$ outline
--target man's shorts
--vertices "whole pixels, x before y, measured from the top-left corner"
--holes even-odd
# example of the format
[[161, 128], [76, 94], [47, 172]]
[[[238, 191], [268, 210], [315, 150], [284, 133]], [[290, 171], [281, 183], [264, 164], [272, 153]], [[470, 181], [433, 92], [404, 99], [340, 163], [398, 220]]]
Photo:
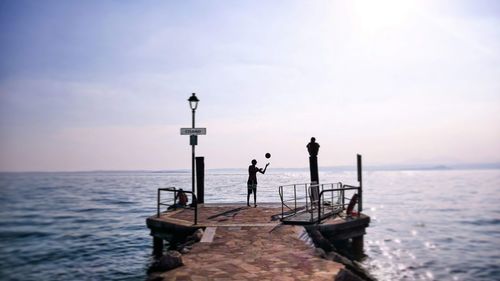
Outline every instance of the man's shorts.
[[256, 192], [257, 184], [252, 183], [248, 183], [247, 185], [248, 189], [248, 193], [251, 194], [252, 192]]

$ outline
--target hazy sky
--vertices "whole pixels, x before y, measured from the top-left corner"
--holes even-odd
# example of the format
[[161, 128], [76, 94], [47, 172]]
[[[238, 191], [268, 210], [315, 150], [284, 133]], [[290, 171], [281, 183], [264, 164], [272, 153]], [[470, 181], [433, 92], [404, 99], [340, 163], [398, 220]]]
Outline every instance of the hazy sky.
[[319, 166], [354, 165], [356, 153], [363, 154], [365, 164], [456, 163], [500, 162], [500, 1], [395, 1], [18, 1], [0, 1], [0, 171], [38, 170], [167, 169], [190, 168], [189, 136], [180, 136], [179, 128], [191, 126], [191, 113], [186, 99], [195, 91], [201, 100], [197, 112], [197, 126], [207, 128], [208, 134], [199, 138], [197, 154], [205, 157], [207, 168], [246, 168], [253, 157], [263, 164], [266, 151], [272, 153], [271, 167], [306, 167], [308, 163], [306, 145], [313, 135], [320, 142]]

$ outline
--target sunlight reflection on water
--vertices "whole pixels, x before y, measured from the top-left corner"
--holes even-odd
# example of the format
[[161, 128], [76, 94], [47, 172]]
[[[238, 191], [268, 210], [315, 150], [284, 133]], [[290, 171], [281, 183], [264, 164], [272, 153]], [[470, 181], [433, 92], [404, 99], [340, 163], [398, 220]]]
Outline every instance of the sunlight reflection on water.
[[[145, 272], [151, 260], [151, 240], [144, 219], [156, 212], [156, 188], [173, 186], [191, 189], [191, 177], [189, 173], [131, 173], [30, 173], [0, 174], [0, 273], [4, 279], [41, 280], [87, 280], [92, 279], [119, 280], [145, 280]], [[365, 252], [367, 256], [363, 263], [380, 280], [497, 280], [500, 274], [500, 170], [475, 170], [471, 171], [367, 171], [364, 176], [364, 211], [373, 218], [365, 239]], [[246, 202], [246, 175], [244, 170], [208, 171], [206, 177], [206, 202]], [[274, 172], [270, 171], [259, 177], [258, 198], [259, 202], [279, 202], [276, 186], [307, 181], [310, 172], [303, 170], [286, 170]], [[352, 172], [320, 171], [320, 179], [324, 182], [342, 182], [356, 185], [356, 174]]]

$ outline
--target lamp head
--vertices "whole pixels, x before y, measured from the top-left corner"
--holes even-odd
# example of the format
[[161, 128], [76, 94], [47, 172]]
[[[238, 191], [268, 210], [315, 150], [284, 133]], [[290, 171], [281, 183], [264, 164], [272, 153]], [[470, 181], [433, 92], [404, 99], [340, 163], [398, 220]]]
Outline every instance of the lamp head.
[[195, 93], [192, 93], [192, 96], [188, 99], [190, 107], [192, 110], [196, 110], [198, 105], [199, 100], [196, 96]]

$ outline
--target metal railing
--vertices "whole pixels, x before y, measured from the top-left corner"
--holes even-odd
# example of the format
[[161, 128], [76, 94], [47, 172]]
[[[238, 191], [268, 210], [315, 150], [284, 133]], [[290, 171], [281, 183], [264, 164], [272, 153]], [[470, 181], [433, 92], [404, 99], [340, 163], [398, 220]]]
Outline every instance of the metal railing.
[[[308, 210], [310, 209], [310, 203], [308, 199], [307, 193], [308, 186], [311, 184], [303, 183], [293, 184], [279, 186], [279, 195], [281, 200], [282, 206], [282, 213], [281, 217], [282, 219], [289, 216], [296, 214], [298, 210], [304, 209], [304, 198], [305, 200], [305, 209]], [[285, 189], [293, 189], [293, 198], [285, 198]], [[297, 198], [297, 187], [299, 190], [300, 198]], [[293, 208], [289, 206], [293, 201]], [[288, 209], [285, 217], [285, 206], [287, 210]], [[302, 194], [302, 189], [304, 190]]]
[[[358, 200], [357, 202], [358, 210], [357, 215], [360, 216], [362, 209], [362, 203], [360, 193], [361, 195], [361, 186], [344, 185], [340, 183], [340, 188], [326, 189], [322, 190], [319, 195], [320, 199], [320, 203], [322, 203], [319, 208], [317, 208], [318, 212], [317, 223], [319, 224], [322, 219], [322, 211], [325, 215], [325, 208], [327, 209], [331, 207], [324, 205], [324, 194], [329, 192], [330, 193], [339, 192], [339, 198], [341, 202], [338, 201], [337, 208], [340, 207], [342, 208], [334, 210], [333, 207], [336, 205], [331, 204], [332, 209], [330, 210], [333, 212], [340, 212], [346, 209], [353, 197], [346, 197], [345, 195], [346, 191], [353, 190], [357, 191]], [[348, 200], [348, 202], [345, 201]]]
[[[342, 186], [343, 186], [341, 182], [336, 183], [321, 184], [321, 191], [318, 188], [316, 197], [318, 214], [321, 216], [321, 211], [324, 215], [328, 212], [332, 214], [337, 214], [344, 210], [345, 201], [344, 200], [344, 192]], [[328, 197], [323, 194], [327, 193], [331, 196]], [[314, 218], [312, 216], [311, 220]]]
[[[302, 183], [298, 184], [292, 184], [279, 186], [279, 194], [282, 205], [282, 211], [281, 218], [283, 219], [294, 215], [304, 210], [311, 214], [311, 222], [314, 215], [313, 211], [327, 202], [323, 199], [320, 203], [320, 193], [326, 188], [338, 187], [342, 185], [341, 183], [317, 184]], [[338, 204], [340, 196], [333, 194], [335, 193], [331, 193], [331, 198], [327, 205], [333, 206], [336, 198]]]
[[[174, 187], [169, 187], [167, 188], [158, 188], [157, 195], [157, 217], [160, 217], [160, 206], [167, 206], [167, 210], [169, 206], [174, 206], [177, 202], [177, 193], [180, 191]], [[194, 223], [196, 226], [197, 222], [197, 213], [198, 215], [197, 200], [196, 196], [192, 191], [188, 191], [184, 190], [182, 191], [187, 194], [191, 194], [192, 198], [192, 202], [191, 206], [194, 207]], [[172, 200], [166, 201], [161, 201], [161, 191], [173, 193], [174, 197], [173, 198], [173, 204], [169, 204], [166, 202], [172, 202]]]
[[361, 191], [361, 186], [344, 185], [340, 182], [336, 183], [318, 184], [299, 183], [301, 184], [292, 184], [279, 186], [279, 194], [282, 205], [282, 211], [281, 218], [282, 220], [288, 217], [295, 215], [299, 212], [305, 211], [310, 213], [310, 222], [314, 221], [314, 214], [316, 210], [318, 215], [316, 220], [319, 224], [321, 221], [323, 216], [328, 213], [339, 213], [345, 210], [350, 202], [351, 198], [346, 196], [346, 191], [357, 190], [358, 198], [358, 214], [360, 214], [362, 210]]

